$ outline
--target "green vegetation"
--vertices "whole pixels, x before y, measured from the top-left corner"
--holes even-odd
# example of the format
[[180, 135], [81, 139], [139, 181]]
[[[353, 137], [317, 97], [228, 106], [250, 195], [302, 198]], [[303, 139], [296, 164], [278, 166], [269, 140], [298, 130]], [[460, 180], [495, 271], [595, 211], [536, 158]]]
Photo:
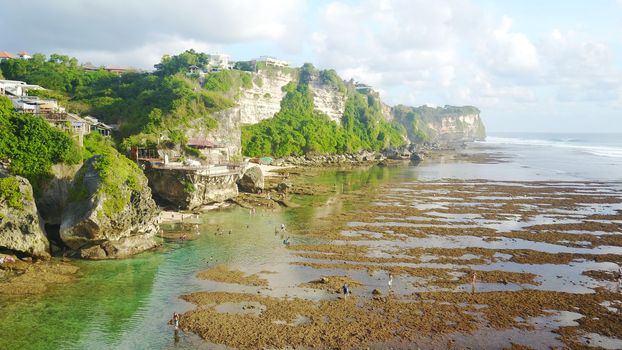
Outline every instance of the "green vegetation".
[[343, 81], [338, 75], [334, 69], [330, 69], [328, 70], [323, 70], [319, 72], [319, 76], [321, 84], [332, 86], [338, 89], [342, 94], [346, 94], [347, 88]]
[[85, 137], [84, 142], [83, 156], [86, 160], [92, 157], [92, 168], [98, 173], [101, 182], [97, 193], [89, 193], [84, 182], [84, 178], [88, 168], [84, 165], [75, 176], [74, 185], [69, 194], [69, 201], [73, 202], [83, 200], [94, 194], [99, 194], [104, 196], [103, 213], [107, 216], [114, 215], [130, 205], [132, 192], [137, 192], [142, 190], [141, 178], [143, 175], [139, 167], [133, 162], [115, 150], [111, 140], [100, 135], [96, 134], [90, 134]]
[[10, 169], [13, 174], [28, 178], [36, 194], [40, 190], [44, 180], [50, 176], [51, 166], [56, 163], [78, 164], [82, 159], [80, 148], [73, 138], [66, 133], [49, 125], [44, 119], [29, 115], [16, 113], [12, 111], [7, 112], [7, 97], [0, 97], [0, 159], [11, 159]]
[[252, 77], [250, 73], [234, 70], [224, 70], [207, 75], [203, 87], [209, 91], [226, 92], [231, 92], [237, 93], [241, 87], [248, 89], [252, 88]]
[[119, 124], [122, 138], [139, 135], [123, 143], [126, 146], [134, 145], [136, 140], [166, 139], [173, 143], [184, 142], [183, 135], [188, 128], [198, 126], [208, 130], [216, 126], [217, 122], [211, 117], [211, 113], [233, 106], [235, 102], [223, 95], [225, 90], [251, 85], [249, 73], [238, 72], [210, 75], [209, 86], [205, 89], [201, 88], [198, 81], [187, 77], [185, 73], [190, 65], [204, 66], [207, 62], [207, 55], [190, 50], [175, 56], [165, 56], [157, 66], [155, 74], [135, 72], [118, 75], [103, 70], [89, 71], [82, 69], [75, 58], [53, 54], [48, 60], [44, 55], [36, 54], [30, 60], [5, 60], [0, 63], [0, 69], [7, 79], [21, 80], [40, 85], [50, 90], [33, 92], [33, 95], [57, 99], [71, 111], [82, 114], [89, 114], [107, 123]]
[[400, 125], [387, 123], [384, 119], [379, 99], [373, 96], [361, 94], [352, 88], [348, 93], [348, 98], [341, 126], [322, 113], [314, 110], [313, 97], [308, 85], [311, 80], [318, 77], [332, 83], [338, 88], [346, 89], [345, 85], [332, 70], [319, 72], [310, 64], [306, 64], [301, 68], [298, 82], [293, 82], [284, 87], [286, 95], [281, 102], [281, 110], [272, 118], [253, 125], [242, 127], [242, 143], [244, 155], [251, 156], [271, 155], [278, 157], [311, 153], [337, 153], [356, 152], [362, 150], [372, 150], [377, 151], [388, 146], [395, 146], [403, 144], [405, 131]]
[[184, 179], [181, 181], [184, 187], [184, 191], [189, 194], [190, 194], [196, 191], [196, 189], [193, 183], [188, 179]]
[[161, 62], [155, 65], [157, 75], [164, 76], [175, 75], [175, 74], [187, 72], [190, 66], [195, 65], [201, 68], [205, 67], [209, 60], [208, 55], [204, 53], [198, 53], [191, 49], [184, 52], [178, 55], [171, 56], [166, 54], [162, 59]]
[[5, 178], [0, 178], [0, 204], [6, 203], [8, 207], [19, 209], [23, 209], [22, 199], [23, 197], [21, 192], [20, 192], [18, 179], [14, 177], [7, 177]]
[[[109, 217], [120, 212], [131, 204], [130, 203], [132, 192], [138, 192], [142, 190], [141, 180], [142, 172], [138, 166], [127, 158], [112, 148], [96, 157], [93, 166], [100, 176], [101, 184], [98, 191], [106, 197], [103, 206], [103, 214]], [[129, 191], [124, 189], [129, 187]]]

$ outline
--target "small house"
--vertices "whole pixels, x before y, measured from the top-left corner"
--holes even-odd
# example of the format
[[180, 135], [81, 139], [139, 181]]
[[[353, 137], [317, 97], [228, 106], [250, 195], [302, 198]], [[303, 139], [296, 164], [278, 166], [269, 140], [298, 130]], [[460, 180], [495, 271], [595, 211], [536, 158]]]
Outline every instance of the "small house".
[[11, 59], [13, 59], [17, 58], [16, 56], [9, 53], [5, 51], [0, 51], [0, 61]]
[[18, 53], [19, 58], [22, 59], [31, 59], [32, 57], [29, 53], [25, 51], [22, 51]]

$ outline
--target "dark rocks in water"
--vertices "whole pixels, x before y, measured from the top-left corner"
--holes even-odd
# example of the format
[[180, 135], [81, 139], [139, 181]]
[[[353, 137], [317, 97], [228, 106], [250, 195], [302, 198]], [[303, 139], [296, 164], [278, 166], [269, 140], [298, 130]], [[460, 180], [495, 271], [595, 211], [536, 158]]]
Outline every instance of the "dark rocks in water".
[[260, 167], [256, 166], [252, 166], [244, 171], [243, 175], [241, 177], [237, 182], [238, 187], [240, 191], [250, 193], [258, 193], [264, 189], [264, 176], [262, 171]]
[[292, 187], [293, 186], [292, 183], [288, 182], [282, 182], [277, 185], [277, 191], [280, 193], [287, 193]]
[[[95, 156], [86, 161], [74, 180], [72, 191], [67, 204], [63, 211], [60, 233], [61, 240], [70, 248], [79, 252], [83, 258], [98, 259], [122, 258], [158, 246], [155, 236], [159, 230], [158, 221], [158, 209], [151, 196], [151, 191], [147, 185], [147, 179], [138, 168], [125, 157], [115, 153], [112, 157], [112, 168], [103, 174], [96, 165], [102, 156]], [[118, 185], [112, 191], [106, 183], [110, 180], [109, 176], [117, 176]]]
[[410, 159], [413, 162], [419, 162], [425, 159], [425, 157], [423, 153], [418, 153], [416, 152], [411, 154]]
[[47, 238], [34, 201], [32, 187], [28, 180], [19, 176], [7, 176], [5, 173], [0, 179], [3, 191], [0, 194], [0, 248], [7, 249], [18, 253], [41, 258], [50, 258], [49, 242]]
[[377, 288], [373, 290], [372, 293], [372, 294], [377, 296], [382, 295], [382, 292], [378, 289]]

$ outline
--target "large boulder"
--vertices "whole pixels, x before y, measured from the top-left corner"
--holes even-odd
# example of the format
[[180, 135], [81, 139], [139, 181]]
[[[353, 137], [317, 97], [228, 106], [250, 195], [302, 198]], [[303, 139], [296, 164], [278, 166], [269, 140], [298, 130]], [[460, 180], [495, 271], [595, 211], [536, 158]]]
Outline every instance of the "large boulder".
[[3, 175], [0, 178], [0, 248], [11, 250], [15, 252], [41, 258], [46, 258], [50, 256], [49, 251], [49, 242], [44, 232], [34, 200], [32, 188], [28, 180], [19, 176], [9, 176]]
[[51, 169], [52, 177], [43, 184], [40, 192], [35, 199], [40, 215], [45, 224], [60, 225], [63, 210], [75, 175], [79, 170], [81, 165], [54, 164]]
[[149, 180], [149, 184], [156, 198], [164, 205], [172, 205], [180, 209], [189, 210], [193, 210], [214, 203], [222, 202], [238, 196], [238, 188], [236, 181], [239, 177], [239, 172], [230, 172], [212, 173], [211, 169], [199, 169], [173, 168], [150, 168], [146, 169], [145, 174]]
[[97, 155], [86, 161], [74, 179], [67, 203], [63, 211], [60, 229], [60, 238], [68, 247], [79, 252], [83, 258], [97, 259], [122, 258], [157, 246], [155, 236], [159, 229], [157, 220], [158, 210], [147, 185], [147, 179], [139, 168], [127, 158], [113, 150], [103, 155]]
[[264, 176], [262, 171], [260, 167], [256, 166], [252, 166], [244, 171], [244, 173], [240, 179], [237, 182], [239, 190], [243, 192], [254, 193], [258, 193], [264, 189]]

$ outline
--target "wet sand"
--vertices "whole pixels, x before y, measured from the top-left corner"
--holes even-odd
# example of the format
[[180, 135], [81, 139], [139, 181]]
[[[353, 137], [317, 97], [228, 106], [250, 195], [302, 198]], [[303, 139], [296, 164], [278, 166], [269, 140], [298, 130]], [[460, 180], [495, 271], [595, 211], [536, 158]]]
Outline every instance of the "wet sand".
[[[355, 208], [327, 218], [321, 227], [302, 228], [296, 233], [305, 239], [290, 245], [287, 263], [291, 271], [307, 279], [298, 283], [281, 269], [262, 279], [252, 273], [217, 267], [201, 273], [199, 277], [233, 284], [254, 285], [260, 289], [234, 291], [208, 290], [181, 296], [199, 307], [182, 315], [182, 329], [196, 333], [211, 342], [243, 349], [297, 347], [330, 348], [440, 348], [478, 346], [475, 339], [483, 336], [491, 341], [487, 347], [514, 349], [551, 347], [582, 348], [590, 347], [617, 348], [622, 342], [622, 296], [618, 284], [618, 265], [622, 263], [622, 184], [613, 182], [569, 182], [557, 181], [517, 182], [445, 180], [441, 181], [389, 183], [373, 190], [343, 194], [343, 199], [356, 203]], [[219, 304], [254, 303], [257, 313], [224, 312]], [[346, 281], [353, 288], [353, 296], [345, 298], [335, 290]], [[286, 295], [273, 289], [282, 284], [289, 280]], [[393, 285], [388, 285], [389, 272], [394, 276]]]

